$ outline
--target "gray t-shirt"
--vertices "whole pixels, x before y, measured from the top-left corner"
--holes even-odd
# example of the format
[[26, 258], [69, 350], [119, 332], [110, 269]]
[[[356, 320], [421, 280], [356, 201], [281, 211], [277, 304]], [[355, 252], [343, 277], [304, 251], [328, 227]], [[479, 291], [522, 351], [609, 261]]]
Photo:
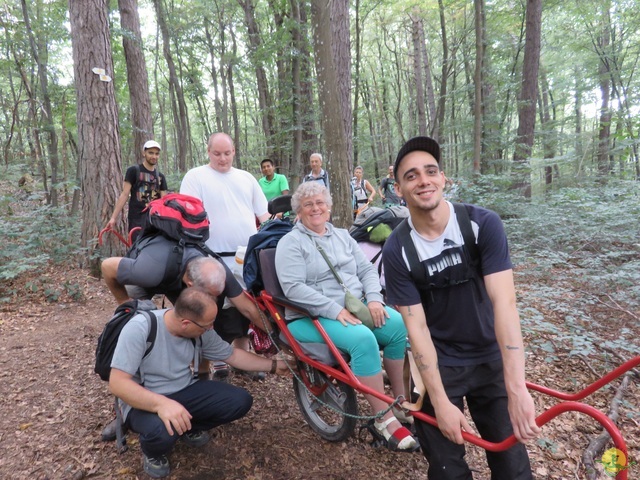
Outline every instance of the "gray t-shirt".
[[[143, 358], [147, 346], [146, 342], [151, 324], [144, 315], [140, 314], [132, 318], [122, 330], [112, 360], [111, 367], [121, 370], [133, 376], [134, 380], [149, 390], [164, 395], [175, 393], [187, 387], [196, 381], [192, 369], [192, 364], [196, 358], [196, 349], [201, 352], [203, 357], [210, 360], [225, 360], [232, 354], [233, 348], [210, 329], [201, 336], [202, 346], [199, 339], [195, 339], [195, 347], [192, 339], [172, 335], [166, 328], [164, 318], [165, 310], [154, 310], [157, 317], [157, 332], [154, 345], [149, 354]], [[122, 401], [123, 416], [125, 419], [131, 408]]]

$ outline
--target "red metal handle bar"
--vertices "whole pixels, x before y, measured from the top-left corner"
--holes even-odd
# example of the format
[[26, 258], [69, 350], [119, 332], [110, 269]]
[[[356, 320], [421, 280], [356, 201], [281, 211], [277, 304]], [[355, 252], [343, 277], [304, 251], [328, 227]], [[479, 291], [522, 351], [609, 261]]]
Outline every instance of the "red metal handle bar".
[[573, 394], [562, 392], [543, 386], [528, 382], [526, 384], [528, 388], [562, 400], [571, 400], [569, 401], [581, 400], [604, 386], [628, 371], [640, 365], [640, 356], [636, 356], [636, 357], [626, 362], [603, 377], [579, 392]]
[[98, 239], [98, 243], [101, 247], [103, 243], [103, 242], [102, 238], [104, 233], [112, 232], [118, 239], [128, 247], [132, 246], [131, 245], [131, 242], [126, 239], [118, 232], [114, 230], [107, 226], [99, 232]]

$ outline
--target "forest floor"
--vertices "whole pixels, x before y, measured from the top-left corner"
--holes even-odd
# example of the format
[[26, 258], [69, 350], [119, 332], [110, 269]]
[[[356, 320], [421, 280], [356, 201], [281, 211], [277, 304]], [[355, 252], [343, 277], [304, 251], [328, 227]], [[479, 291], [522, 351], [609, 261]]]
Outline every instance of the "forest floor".
[[[10, 303], [0, 305], [0, 479], [122, 479], [147, 478], [142, 469], [140, 448], [135, 434], [128, 434], [128, 452], [118, 454], [114, 444], [100, 441], [101, 430], [112, 418], [112, 399], [105, 384], [92, 372], [96, 339], [115, 308], [114, 302], [103, 282], [89, 276], [85, 270], [66, 265], [51, 267], [20, 277], [9, 286], [15, 293]], [[246, 417], [232, 424], [217, 428], [210, 443], [199, 449], [190, 449], [179, 443], [170, 456], [173, 479], [283, 480], [330, 479], [426, 479], [427, 464], [421, 453], [396, 453], [371, 446], [369, 438], [354, 436], [341, 443], [330, 443], [322, 440], [306, 425], [296, 403], [291, 379], [268, 374], [265, 380], [255, 382], [233, 374], [229, 381], [246, 389], [254, 396], [254, 405]], [[599, 424], [584, 414], [569, 412], [545, 425], [539, 439], [528, 445], [535, 479], [586, 479], [582, 456], [589, 443], [602, 432]], [[594, 354], [582, 355], [559, 353], [552, 362], [542, 349], [529, 349], [527, 357], [527, 380], [562, 391], [576, 392], [631, 357], [604, 348]], [[618, 424], [629, 449], [629, 479], [640, 479], [640, 383], [637, 374], [631, 380], [617, 411], [619, 415]], [[609, 323], [600, 335], [615, 338], [621, 328], [631, 329], [632, 350], [639, 351], [640, 327], [638, 306], [611, 312], [598, 302], [586, 306], [593, 318], [607, 317]], [[608, 413], [620, 379], [587, 398], [584, 402]], [[469, 445], [467, 457], [477, 480], [490, 479], [483, 451]], [[534, 305], [557, 330], [548, 336], [551, 343], [566, 326], [562, 316], [542, 305]], [[63, 293], [50, 304], [32, 286], [37, 279], [37, 285], [67, 285]], [[538, 414], [559, 401], [534, 392]], [[532, 330], [525, 328], [525, 343], [539, 342]], [[564, 277], [559, 273], [548, 276], [550, 289]], [[605, 478], [602, 465], [595, 463], [600, 478]]]

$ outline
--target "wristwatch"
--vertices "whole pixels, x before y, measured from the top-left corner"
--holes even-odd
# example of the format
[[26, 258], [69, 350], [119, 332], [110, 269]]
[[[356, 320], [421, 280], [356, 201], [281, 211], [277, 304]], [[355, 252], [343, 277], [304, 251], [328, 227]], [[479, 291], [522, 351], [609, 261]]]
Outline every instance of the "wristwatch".
[[277, 369], [277, 360], [273, 359], [272, 362], [270, 373], [273, 374], [275, 374]]

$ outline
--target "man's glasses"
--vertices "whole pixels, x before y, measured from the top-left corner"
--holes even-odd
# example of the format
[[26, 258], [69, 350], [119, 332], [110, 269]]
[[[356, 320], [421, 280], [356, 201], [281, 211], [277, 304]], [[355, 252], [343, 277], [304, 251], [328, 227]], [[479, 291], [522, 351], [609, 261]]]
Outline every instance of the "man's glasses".
[[213, 321], [205, 326], [206, 325], [202, 325], [195, 321], [188, 319], [187, 320], [189, 321], [205, 331], [210, 330], [213, 328], [214, 323]]

